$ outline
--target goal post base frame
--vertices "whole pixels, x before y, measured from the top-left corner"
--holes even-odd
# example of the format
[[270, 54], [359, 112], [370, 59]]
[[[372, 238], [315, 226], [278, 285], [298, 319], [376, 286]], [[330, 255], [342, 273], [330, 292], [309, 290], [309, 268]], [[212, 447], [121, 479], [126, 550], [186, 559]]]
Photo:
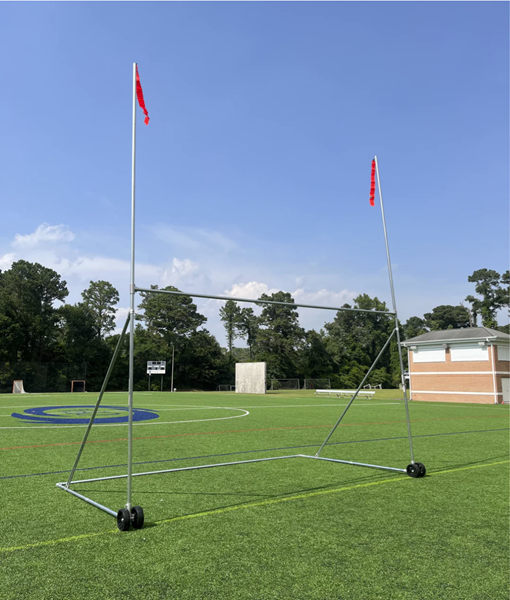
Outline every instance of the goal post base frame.
[[[194, 466], [137, 473], [133, 473], [130, 477], [135, 477], [185, 471], [197, 470], [201, 469], [260, 462], [264, 462], [296, 458], [305, 458], [333, 462], [338, 463], [406, 474], [408, 470], [394, 467], [331, 458], [301, 454], [280, 456], [212, 464]], [[71, 484], [64, 482], [57, 483], [56, 487], [71, 494], [81, 500], [99, 509], [116, 518], [117, 512], [72, 489], [70, 485], [127, 478], [129, 474], [122, 474], [97, 478], [93, 478], [81, 480], [73, 480]]]

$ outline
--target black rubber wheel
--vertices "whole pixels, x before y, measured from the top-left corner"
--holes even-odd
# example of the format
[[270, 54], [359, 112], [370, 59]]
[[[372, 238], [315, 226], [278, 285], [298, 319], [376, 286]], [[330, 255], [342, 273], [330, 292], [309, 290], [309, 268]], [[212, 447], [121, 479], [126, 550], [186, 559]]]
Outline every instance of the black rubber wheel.
[[418, 467], [420, 471], [420, 477], [424, 477], [426, 473], [426, 469], [424, 464], [419, 462], [416, 462], [415, 465], [418, 466]]
[[135, 529], [141, 529], [144, 524], [144, 514], [143, 510], [141, 506], [133, 506], [131, 509], [131, 523]]
[[117, 514], [117, 526], [120, 531], [128, 531], [130, 527], [131, 523], [130, 513], [127, 508], [121, 508]]
[[418, 463], [412, 463], [407, 466], [406, 471], [407, 475], [413, 478], [417, 478], [421, 477], [421, 472]]

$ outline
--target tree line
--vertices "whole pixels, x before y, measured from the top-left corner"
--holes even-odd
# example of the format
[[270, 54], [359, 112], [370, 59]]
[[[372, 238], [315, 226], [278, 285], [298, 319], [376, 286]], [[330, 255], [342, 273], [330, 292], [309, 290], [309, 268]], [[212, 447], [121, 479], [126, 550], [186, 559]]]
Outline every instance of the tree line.
[[[227, 300], [219, 315], [225, 327], [226, 348], [205, 327], [207, 319], [198, 310], [190, 296], [142, 293], [137, 310], [135, 332], [135, 390], [147, 389], [146, 363], [150, 360], [167, 360], [167, 374], [173, 349], [175, 353], [174, 386], [179, 389], [215, 389], [220, 384], [233, 383], [236, 361], [266, 361], [268, 379], [300, 378], [329, 378], [333, 387], [350, 388], [358, 385], [394, 328], [394, 317], [374, 311], [388, 311], [385, 302], [363, 293], [341, 308], [360, 308], [371, 312], [339, 311], [320, 331], [306, 330], [300, 326], [297, 308], [285, 305], [260, 304], [260, 315], [251, 308], [243, 308], [234, 300]], [[65, 304], [69, 291], [58, 273], [39, 264], [20, 260], [0, 275], [0, 391], [11, 391], [13, 379], [24, 379], [27, 391], [68, 391], [71, 379], [86, 379], [89, 392], [99, 389], [120, 335], [113, 334], [119, 293], [108, 281], [92, 281], [82, 293], [82, 300], [74, 304]], [[399, 324], [401, 339], [408, 339], [427, 331], [483, 325], [497, 328], [496, 313], [509, 304], [510, 272], [499, 275], [496, 271], [481, 269], [469, 276], [468, 281], [474, 283], [476, 296], [467, 296], [465, 300], [470, 306], [437, 306], [421, 317], [413, 316], [403, 325]], [[384, 353], [368, 382], [388, 388], [399, 386], [400, 378], [397, 342], [393, 337], [388, 351]], [[126, 338], [110, 381], [109, 390], [126, 390], [128, 377], [128, 342]], [[290, 293], [279, 291], [269, 295], [263, 293], [258, 300], [295, 303]], [[246, 347], [235, 347], [235, 340], [242, 340]], [[164, 389], [170, 389], [170, 379], [167, 375]], [[152, 384], [154, 389], [159, 389], [159, 377]], [[164, 290], [179, 291], [171, 285]]]

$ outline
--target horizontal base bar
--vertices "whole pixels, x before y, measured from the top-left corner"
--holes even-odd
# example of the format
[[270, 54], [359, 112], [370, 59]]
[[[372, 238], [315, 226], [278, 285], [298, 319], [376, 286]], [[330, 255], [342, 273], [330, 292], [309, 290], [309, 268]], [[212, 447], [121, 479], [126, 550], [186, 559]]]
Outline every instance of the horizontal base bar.
[[100, 509], [114, 517], [117, 517], [117, 512], [110, 509], [100, 504], [81, 494], [80, 494], [66, 486], [64, 482], [60, 483], [57, 483], [56, 486], [61, 489], [96, 507]]
[[[186, 471], [217, 467], [276, 460], [294, 458], [307, 458], [364, 467], [397, 472], [406, 473], [406, 469], [401, 469], [397, 468], [350, 461], [299, 454], [294, 455], [282, 456], [229, 462], [178, 468], [164, 470], [136, 473], [132, 474], [133, 477], [168, 473], [173, 472]], [[110, 509], [71, 489], [66, 482], [61, 482], [56, 484], [57, 487], [96, 507], [114, 517], [117, 517], [117, 512]], [[128, 478], [127, 474], [80, 480], [75, 480], [70, 484], [76, 484], [110, 480], [123, 479]]]
[[298, 455], [302, 457], [333, 462], [338, 463], [377, 469], [382, 470], [398, 472], [407, 473], [406, 469], [403, 469], [385, 466], [370, 464], [344, 460], [328, 458], [318, 456]]
[[[302, 455], [291, 455], [287, 456], [272, 457], [231, 462], [194, 466], [170, 469], [137, 473], [133, 473], [131, 477], [169, 473], [174, 472], [194, 470], [217, 467], [259, 462], [274, 460], [293, 458], [301, 456]], [[85, 483], [118, 479], [123, 479], [128, 477], [127, 473], [122, 475], [111, 476], [81, 480], [74, 480], [71, 484]]]

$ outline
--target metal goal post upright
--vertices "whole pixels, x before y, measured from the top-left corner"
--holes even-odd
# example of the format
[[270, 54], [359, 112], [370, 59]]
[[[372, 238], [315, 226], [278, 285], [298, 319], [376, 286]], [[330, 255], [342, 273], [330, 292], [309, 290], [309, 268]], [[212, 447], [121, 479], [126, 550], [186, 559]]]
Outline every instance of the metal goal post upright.
[[[136, 530], [144, 526], [144, 510], [139, 506], [132, 504], [132, 481], [133, 477], [242, 464], [294, 458], [307, 458], [404, 473], [415, 478], [425, 476], [425, 468], [423, 464], [414, 461], [411, 430], [396, 307], [382, 196], [380, 186], [377, 158], [374, 158], [377, 174], [392, 300], [394, 311], [379, 311], [364, 309], [319, 306], [277, 301], [236, 298], [236, 301], [259, 304], [278, 305], [325, 310], [361, 312], [394, 316], [395, 327], [381, 350], [337, 421], [315, 455], [298, 454], [203, 465], [146, 472], [133, 474], [132, 444], [133, 416], [135, 296], [136, 292], [182, 295], [200, 298], [224, 300], [232, 300], [231, 297], [163, 290], [140, 288], [135, 285], [135, 178], [136, 156], [136, 109], [138, 73], [137, 64], [133, 62], [132, 177], [131, 212], [131, 257], [130, 280], [130, 310], [106, 375], [68, 480], [55, 484], [59, 488], [96, 507], [117, 519], [118, 528], [122, 531], [128, 531], [132, 525]], [[349, 409], [382, 355], [389, 345], [392, 337], [396, 336], [400, 362], [411, 462], [405, 469], [387, 466], [323, 457], [321, 453]], [[73, 479], [90, 431], [92, 427], [127, 330], [128, 324], [130, 328], [129, 336], [128, 430], [127, 467], [127, 474], [80, 480]], [[127, 479], [127, 501], [124, 507], [116, 511], [107, 507], [76, 491], [71, 485], [113, 479]]]

